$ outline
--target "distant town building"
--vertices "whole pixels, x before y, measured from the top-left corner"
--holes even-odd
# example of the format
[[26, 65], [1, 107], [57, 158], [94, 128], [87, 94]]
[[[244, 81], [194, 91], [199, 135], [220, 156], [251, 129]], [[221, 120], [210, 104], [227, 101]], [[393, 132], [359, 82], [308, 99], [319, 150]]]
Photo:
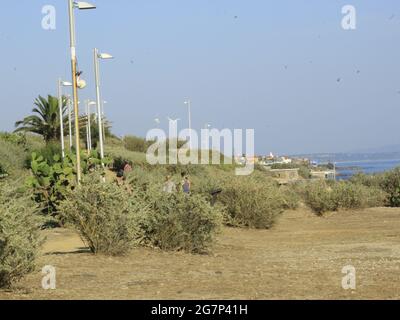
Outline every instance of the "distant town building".
[[260, 157], [256, 156], [246, 156], [245, 155], [241, 156], [235, 157], [235, 162], [242, 165], [251, 164], [258, 164], [260, 161]]
[[311, 177], [312, 179], [329, 180], [335, 180], [336, 178], [336, 174], [334, 170], [326, 170], [324, 171], [311, 171]]
[[283, 184], [281, 185], [287, 184], [298, 181], [300, 179], [299, 170], [300, 169], [271, 169], [273, 170], [269, 170], [269, 171], [272, 175], [273, 178], [279, 182], [279, 184]]

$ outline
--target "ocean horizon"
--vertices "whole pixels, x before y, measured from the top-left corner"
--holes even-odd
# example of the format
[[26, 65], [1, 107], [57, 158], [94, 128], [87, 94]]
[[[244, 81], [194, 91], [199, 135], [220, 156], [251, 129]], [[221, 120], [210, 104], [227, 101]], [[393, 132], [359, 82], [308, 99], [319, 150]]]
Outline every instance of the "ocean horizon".
[[394, 169], [400, 166], [400, 159], [393, 159], [377, 160], [360, 160], [344, 161], [336, 162], [337, 176], [338, 180], [348, 180], [353, 176], [358, 173], [371, 174], [383, 173]]

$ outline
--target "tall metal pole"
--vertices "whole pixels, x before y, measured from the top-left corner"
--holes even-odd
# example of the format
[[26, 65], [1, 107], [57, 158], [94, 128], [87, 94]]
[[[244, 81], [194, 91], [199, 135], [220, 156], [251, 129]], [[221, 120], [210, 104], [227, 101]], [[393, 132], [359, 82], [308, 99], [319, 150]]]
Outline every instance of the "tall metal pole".
[[68, 112], [69, 130], [69, 138], [70, 152], [72, 149], [73, 144], [72, 137], [72, 116], [71, 103], [71, 99], [69, 95], [68, 100]]
[[103, 101], [102, 106], [102, 122], [103, 138], [103, 146], [106, 142], [105, 129], [105, 119], [104, 114], [105, 116], [104, 109], [104, 104], [107, 102]]
[[99, 53], [97, 48], [95, 48], [94, 51], [94, 62], [95, 76], [96, 90], [97, 106], [98, 124], [100, 151], [100, 155], [103, 166], [104, 152], [103, 132], [102, 117], [101, 106], [102, 106], [100, 93], [100, 89], [99, 68]]
[[89, 114], [89, 100], [85, 100], [85, 104], [86, 122], [86, 142], [87, 150], [89, 150], [90, 146], [89, 129], [89, 120], [88, 122]]
[[192, 130], [191, 115], [191, 102], [192, 101], [188, 100], [188, 110], [189, 124], [190, 138], [190, 142], [189, 147], [191, 151], [192, 149], [192, 133], [191, 128]]
[[91, 107], [90, 101], [88, 101], [88, 111], [87, 115], [88, 131], [88, 142], [89, 148], [88, 147], [89, 154], [92, 149], [92, 142], [91, 125], [91, 111], [90, 107]]
[[66, 158], [65, 157], [65, 153], [64, 134], [63, 113], [63, 106], [62, 87], [62, 82], [61, 77], [58, 81], [58, 103], [59, 107], [60, 125], [60, 131], [61, 143], [62, 159]]
[[69, 16], [70, 38], [71, 62], [72, 77], [73, 99], [74, 112], [75, 122], [75, 132], [76, 154], [76, 163], [77, 181], [79, 185], [81, 181], [81, 168], [80, 145], [79, 120], [78, 96], [77, 73], [76, 43], [75, 32], [74, 2], [73, 0], [68, 0], [69, 10]]

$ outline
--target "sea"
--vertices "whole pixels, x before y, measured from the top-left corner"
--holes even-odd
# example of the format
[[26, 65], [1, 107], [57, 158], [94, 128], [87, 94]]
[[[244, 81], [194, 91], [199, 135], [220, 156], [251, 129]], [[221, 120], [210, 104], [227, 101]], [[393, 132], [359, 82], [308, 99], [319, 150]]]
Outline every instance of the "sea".
[[372, 160], [350, 161], [336, 162], [337, 175], [339, 180], [347, 180], [351, 178], [354, 174], [361, 173], [369, 174], [382, 173], [393, 169], [400, 166], [400, 159], [393, 159], [389, 160]]

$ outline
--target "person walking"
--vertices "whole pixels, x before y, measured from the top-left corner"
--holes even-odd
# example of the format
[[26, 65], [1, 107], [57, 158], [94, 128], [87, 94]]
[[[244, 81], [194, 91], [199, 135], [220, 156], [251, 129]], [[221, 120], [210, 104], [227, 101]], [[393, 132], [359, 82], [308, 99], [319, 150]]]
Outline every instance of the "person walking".
[[190, 194], [191, 190], [191, 183], [188, 176], [185, 176], [183, 181], [182, 182], [182, 191], [186, 194]]
[[128, 175], [132, 172], [133, 168], [132, 167], [132, 162], [129, 162], [127, 161], [124, 166], [123, 171], [123, 180], [126, 180]]
[[171, 180], [171, 176], [167, 176], [166, 179], [165, 184], [164, 182], [163, 192], [171, 194], [175, 192], [176, 188], [176, 187], [175, 183]]

